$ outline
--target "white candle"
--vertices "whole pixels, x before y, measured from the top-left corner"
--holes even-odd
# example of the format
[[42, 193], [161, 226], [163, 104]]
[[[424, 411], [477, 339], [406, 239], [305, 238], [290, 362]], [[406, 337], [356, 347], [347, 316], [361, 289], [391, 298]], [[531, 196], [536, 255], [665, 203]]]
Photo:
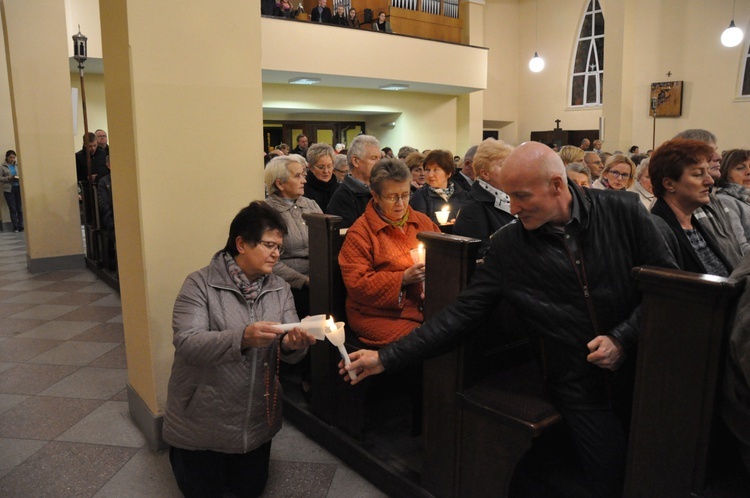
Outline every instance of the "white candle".
[[277, 327], [284, 331], [289, 331], [296, 327], [302, 329], [313, 335], [318, 340], [325, 340], [325, 330], [326, 326], [325, 315], [316, 315], [314, 316], [306, 317], [300, 322], [277, 325]]
[[[350, 365], [351, 361], [344, 345], [345, 335], [344, 327], [346, 326], [344, 322], [334, 322], [331, 316], [326, 323], [327, 327], [326, 328], [327, 330], [325, 334], [328, 339], [339, 351], [344, 361], [345, 365]], [[355, 372], [350, 370], [349, 374], [350, 378], [354, 380], [358, 378]]]
[[449, 223], [448, 222], [448, 218], [450, 214], [450, 206], [446, 205], [440, 210], [442, 211], [437, 211], [436, 210], [435, 215], [440, 225]]
[[418, 248], [411, 249], [410, 253], [414, 264], [425, 263], [425, 249], [423, 243], [419, 243]]

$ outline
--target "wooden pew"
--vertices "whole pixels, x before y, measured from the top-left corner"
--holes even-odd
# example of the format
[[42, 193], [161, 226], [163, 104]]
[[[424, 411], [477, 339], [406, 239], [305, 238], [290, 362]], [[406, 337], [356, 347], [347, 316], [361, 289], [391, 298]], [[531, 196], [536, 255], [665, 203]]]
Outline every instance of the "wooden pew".
[[[501, 304], [488, 321], [484, 330], [473, 334], [472, 338], [446, 354], [426, 361], [424, 368], [424, 411], [423, 434], [424, 456], [422, 482], [425, 488], [436, 496], [507, 496], [516, 467], [538, 438], [561, 422], [559, 414], [543, 396], [542, 379], [526, 347], [527, 340], [518, 319], [509, 305]], [[426, 288], [425, 319], [430, 318], [453, 301], [468, 283], [474, 271], [479, 240], [444, 234], [424, 233], [417, 236], [426, 246]]]
[[733, 322], [734, 308], [744, 283], [722, 278], [680, 271], [651, 268], [635, 268], [634, 273], [644, 294], [642, 323], [639, 344], [634, 398], [626, 475], [625, 497], [659, 496], [702, 496], [712, 478], [711, 463], [721, 456], [720, 441], [717, 435], [718, 424], [717, 399], [726, 353], [727, 336]]

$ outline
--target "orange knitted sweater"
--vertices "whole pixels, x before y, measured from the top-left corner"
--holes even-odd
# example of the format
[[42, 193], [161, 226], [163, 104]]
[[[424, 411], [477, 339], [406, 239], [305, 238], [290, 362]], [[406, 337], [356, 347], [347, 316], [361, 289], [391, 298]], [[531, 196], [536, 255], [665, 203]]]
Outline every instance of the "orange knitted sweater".
[[375, 210], [371, 199], [364, 213], [349, 229], [339, 255], [339, 262], [347, 292], [346, 310], [348, 323], [361, 341], [369, 345], [383, 346], [407, 334], [423, 322], [421, 287], [420, 283], [401, 288], [404, 271], [413, 265], [410, 250], [418, 247], [417, 234], [423, 231], [439, 232], [439, 228], [425, 215], [409, 208], [409, 218], [402, 230], [383, 221]]

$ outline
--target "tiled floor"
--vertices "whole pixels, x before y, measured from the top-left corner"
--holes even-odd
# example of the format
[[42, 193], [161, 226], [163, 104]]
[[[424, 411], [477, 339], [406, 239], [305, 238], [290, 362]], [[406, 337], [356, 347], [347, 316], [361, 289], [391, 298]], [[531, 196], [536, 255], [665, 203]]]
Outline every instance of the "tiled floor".
[[[129, 417], [125, 391], [127, 377], [121, 309], [118, 295], [88, 270], [32, 274], [27, 271], [24, 234], [0, 232], [0, 497], [179, 497], [166, 454], [151, 451]], [[340, 461], [287, 423], [273, 441], [271, 473], [264, 497], [380, 497], [385, 496]]]

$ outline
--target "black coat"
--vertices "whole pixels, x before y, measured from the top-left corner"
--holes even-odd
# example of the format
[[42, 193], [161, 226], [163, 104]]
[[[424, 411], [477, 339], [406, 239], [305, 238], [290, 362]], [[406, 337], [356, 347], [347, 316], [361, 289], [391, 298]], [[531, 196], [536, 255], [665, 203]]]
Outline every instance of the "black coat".
[[470, 198], [463, 206], [453, 228], [453, 234], [480, 239], [482, 242], [477, 256], [482, 257], [489, 248], [490, 236], [498, 230], [515, 219], [512, 215], [495, 207], [495, 197], [481, 186], [476, 181], [469, 192]]
[[315, 177], [312, 171], [308, 170], [306, 178], [307, 182], [304, 188], [304, 196], [316, 202], [323, 212], [323, 213], [327, 213], [327, 207], [334, 193], [339, 186], [339, 184], [334, 174], [328, 182], [323, 182]]
[[347, 176], [334, 193], [328, 205], [328, 209], [327, 214], [341, 216], [343, 221], [339, 228], [349, 228], [364, 212], [367, 204], [372, 197], [370, 190], [361, 186], [352, 176]]
[[530, 232], [518, 221], [511, 222], [493, 235], [483, 264], [479, 266], [469, 285], [454, 302], [413, 332], [378, 353], [386, 370], [394, 370], [440, 352], [444, 346], [455, 343], [464, 335], [479, 329], [502, 299], [516, 310], [529, 334], [539, 342], [536, 353], [544, 371], [546, 383], [558, 407], [573, 409], [609, 409], [612, 405], [612, 373], [587, 362], [587, 343], [598, 335], [607, 334], [619, 339], [632, 359], [639, 332], [638, 323], [641, 295], [632, 274], [632, 267], [645, 265], [676, 268], [673, 257], [637, 195], [623, 192], [582, 189], [570, 182], [568, 187], [576, 198], [581, 214], [578, 234], [574, 236], [580, 249], [580, 259], [573, 258], [562, 235], [541, 228]]
[[[100, 178], [109, 174], [109, 170], [106, 165], [106, 152], [102, 149], [97, 147], [95, 154], [91, 158], [91, 175], [98, 175], [94, 182], [95, 183], [99, 177]], [[75, 153], [76, 161], [77, 181], [87, 181], [88, 174], [85, 149], [82, 149]]]
[[[686, 234], [669, 205], [662, 199], [657, 199], [651, 210], [651, 214], [664, 220], [675, 236], [677, 240], [679, 254], [675, 254], [676, 259], [683, 270], [699, 273], [706, 273], [706, 269], [704, 265], [690, 243]], [[693, 216], [693, 227], [697, 229], [706, 242], [707, 245], [725, 266], [730, 274], [734, 268], [721, 250], [717, 242], [711, 234], [699, 222], [698, 224]]]
[[430, 217], [433, 222], [439, 225], [438, 221], [435, 215], [435, 211], [440, 211], [447, 203], [450, 207], [449, 221], [456, 218], [461, 208], [469, 199], [469, 193], [454, 183], [454, 192], [447, 202], [440, 196], [432, 191], [427, 183], [413, 194], [410, 201], [410, 206], [414, 209]]
[[332, 14], [330, 8], [326, 7], [323, 8], [321, 13], [318, 12], [318, 5], [312, 8], [311, 15], [311, 22], [331, 23], [332, 19]]

